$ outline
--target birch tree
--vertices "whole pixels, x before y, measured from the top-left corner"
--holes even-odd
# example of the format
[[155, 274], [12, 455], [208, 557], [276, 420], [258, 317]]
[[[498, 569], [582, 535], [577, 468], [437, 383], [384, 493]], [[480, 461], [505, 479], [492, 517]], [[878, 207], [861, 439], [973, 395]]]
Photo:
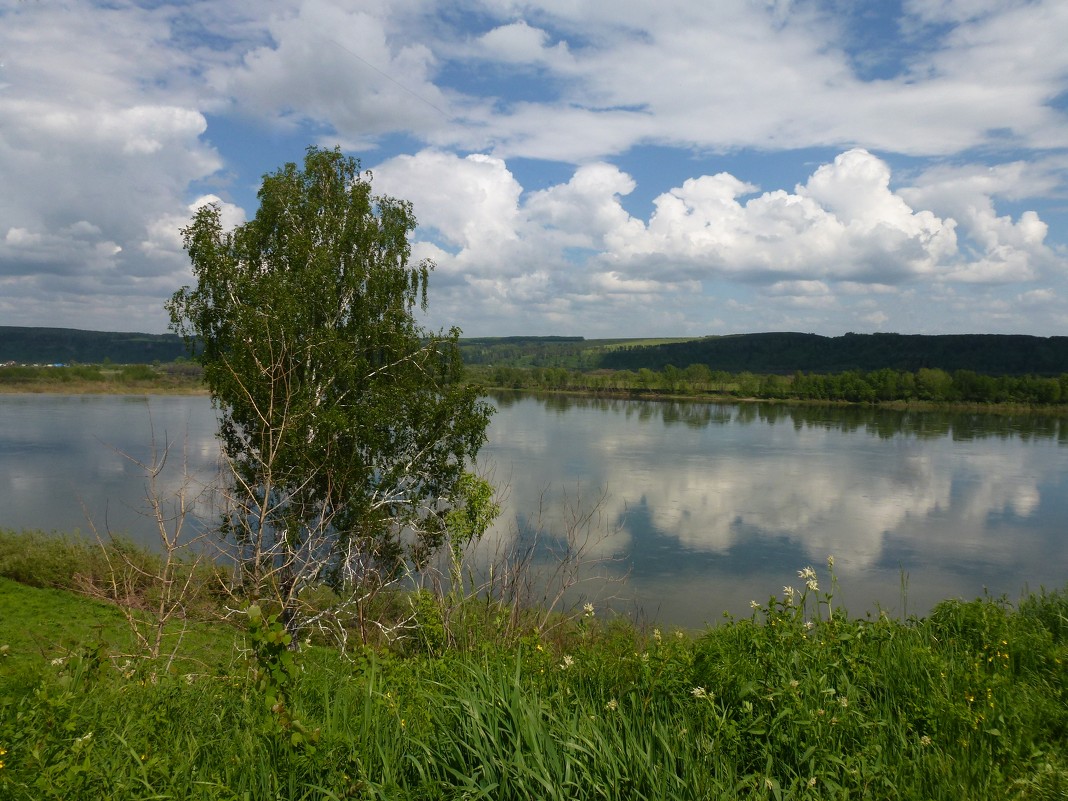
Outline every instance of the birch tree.
[[[220, 416], [220, 436], [229, 465], [223, 530], [248, 598], [275, 601], [288, 631], [294, 634], [311, 623], [324, 624], [344, 606], [362, 616], [366, 600], [408, 568], [421, 566], [446, 543], [449, 511], [466, 506], [464, 473], [484, 442], [491, 409], [462, 379], [457, 328], [432, 334], [417, 323], [414, 313], [426, 309], [431, 261], [412, 262], [409, 238], [417, 223], [410, 202], [372, 194], [371, 176], [339, 151], [311, 147], [301, 168], [291, 162], [263, 179], [255, 219], [224, 231], [218, 205], [200, 207], [182, 234], [197, 285], [180, 289], [167, 304], [173, 330], [183, 335], [205, 371], [205, 379]], [[331, 609], [302, 602], [311, 587], [329, 587], [335, 603]]]

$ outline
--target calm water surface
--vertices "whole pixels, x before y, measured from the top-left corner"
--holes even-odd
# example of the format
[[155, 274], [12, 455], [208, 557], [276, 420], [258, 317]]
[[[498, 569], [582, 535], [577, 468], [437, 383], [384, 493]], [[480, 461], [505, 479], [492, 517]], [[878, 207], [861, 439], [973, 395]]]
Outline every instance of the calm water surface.
[[[1068, 579], [1068, 420], [1046, 417], [883, 412], [859, 409], [582, 400], [502, 394], [480, 462], [503, 490], [503, 515], [475, 557], [475, 563], [540, 529], [539, 547], [560, 546], [569, 509], [591, 510], [589, 556], [606, 560], [600, 570], [628, 580], [579, 587], [599, 605], [640, 614], [664, 624], [697, 627], [729, 614], [748, 616], [750, 599], [764, 601], [787, 585], [800, 586], [797, 570], [812, 564], [826, 584], [826, 556], [834, 554], [842, 602], [856, 615], [880, 606], [892, 613], [923, 613], [944, 597], [974, 598], [985, 591], [1015, 599], [1026, 588], [1063, 587]], [[143, 517], [144, 472], [119, 452], [149, 460], [153, 433], [159, 446], [172, 442], [162, 489], [173, 492], [180, 485], [183, 454], [193, 476], [210, 483], [217, 453], [214, 413], [205, 397], [0, 396], [0, 527], [87, 531], [87, 520], [150, 542], [152, 530]]]

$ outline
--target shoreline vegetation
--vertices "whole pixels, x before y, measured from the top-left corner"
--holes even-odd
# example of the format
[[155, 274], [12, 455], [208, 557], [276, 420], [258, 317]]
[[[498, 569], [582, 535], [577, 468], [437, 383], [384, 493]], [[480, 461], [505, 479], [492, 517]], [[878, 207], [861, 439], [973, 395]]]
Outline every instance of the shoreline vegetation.
[[[520, 391], [615, 399], [716, 403], [778, 403], [866, 407], [904, 411], [949, 410], [978, 413], [1028, 413], [1059, 416], [1068, 415], [1068, 376], [990, 376], [962, 370], [953, 372], [924, 368], [915, 372], [886, 369], [867, 372], [771, 374], [729, 373], [694, 364], [682, 371], [669, 366], [659, 371], [643, 368], [637, 371], [580, 370], [563, 368], [469, 366], [464, 379], [489, 391]], [[199, 365], [183, 360], [167, 363], [115, 365], [0, 365], [0, 394], [208, 394]]]
[[53, 365], [14, 365], [0, 366], [0, 394], [26, 393], [31, 394], [209, 394], [203, 380], [203, 371], [198, 365], [183, 360], [168, 363], [115, 365], [106, 362], [102, 364]]
[[[398, 636], [364, 644], [354, 637], [342, 651], [314, 631], [293, 650], [269, 608], [238, 606], [217, 587], [225, 571], [217, 565], [184, 563], [169, 575], [185, 587], [180, 612], [163, 621], [164, 648], [153, 656], [134, 634], [158, 623], [160, 556], [119, 541], [103, 545], [58, 535], [0, 530], [0, 797], [7, 799], [454, 799], [846, 799], [1061, 799], [1068, 790], [1068, 589], [1027, 593], [1015, 603], [992, 597], [943, 601], [924, 617], [852, 616], [840, 604], [832, 558], [818, 568], [802, 567], [778, 595], [755, 586], [751, 615], [694, 632], [639, 626], [588, 604], [557, 614], [551, 627], [537, 627], [538, 609], [513, 609], [476, 595], [407, 590], [383, 599], [381, 614], [407, 618]], [[501, 624], [516, 613], [519, 626]]]

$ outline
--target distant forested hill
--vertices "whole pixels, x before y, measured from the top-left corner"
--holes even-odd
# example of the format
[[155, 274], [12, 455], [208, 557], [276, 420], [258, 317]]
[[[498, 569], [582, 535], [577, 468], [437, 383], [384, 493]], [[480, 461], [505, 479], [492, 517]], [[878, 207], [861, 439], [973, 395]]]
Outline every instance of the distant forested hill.
[[155, 361], [169, 362], [187, 354], [183, 341], [179, 336], [172, 334], [157, 335], [137, 333], [103, 332], [56, 328], [0, 326], [0, 363], [11, 361], [30, 364], [72, 363], [101, 363], [107, 360], [117, 364], [151, 363]]
[[1039, 337], [1020, 335], [943, 335], [849, 334], [836, 338], [799, 333], [758, 333], [707, 338], [647, 346], [619, 346], [605, 351], [600, 358], [600, 367], [615, 369], [661, 369], [669, 364], [681, 368], [694, 364], [705, 364], [711, 369], [737, 373], [741, 372], [789, 374], [795, 372], [838, 373], [851, 370], [870, 371], [885, 368], [914, 371], [924, 368], [939, 368], [947, 371], [968, 370], [989, 375], [1057, 375], [1068, 372], [1068, 337]]
[[[885, 368], [914, 372], [922, 368], [940, 368], [947, 371], [968, 370], [987, 375], [1059, 375], [1068, 372], [1068, 337], [1039, 337], [1019, 335], [945, 335], [849, 334], [839, 337], [787, 332], [743, 334], [682, 340], [588, 339], [568, 336], [461, 338], [460, 349], [466, 364], [490, 367], [561, 367], [571, 369], [660, 370], [669, 364], [681, 369], [696, 363], [729, 373], [790, 374], [798, 371], [829, 374], [853, 370], [870, 371]], [[0, 326], [0, 362], [39, 363], [100, 363], [106, 360], [119, 364], [170, 362], [187, 354], [182, 339], [176, 335], [85, 331], [72, 329]]]

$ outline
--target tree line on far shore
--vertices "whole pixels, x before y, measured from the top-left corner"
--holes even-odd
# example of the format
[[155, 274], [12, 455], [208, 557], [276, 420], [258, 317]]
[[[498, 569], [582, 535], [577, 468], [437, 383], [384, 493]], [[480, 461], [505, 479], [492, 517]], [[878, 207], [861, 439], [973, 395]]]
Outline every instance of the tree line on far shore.
[[[948, 371], [932, 367], [911, 371], [889, 369], [819, 373], [798, 372], [788, 375], [712, 370], [705, 365], [695, 364], [682, 369], [669, 365], [661, 370], [581, 370], [556, 367], [469, 366], [464, 370], [467, 382], [488, 388], [644, 396], [726, 397], [740, 399], [858, 403], [1010, 404], [1034, 407], [1050, 407], [1068, 404], [1068, 372], [1057, 376], [991, 376], [968, 370]], [[0, 369], [0, 388], [18, 392], [34, 387], [93, 391], [94, 386], [160, 391], [203, 389], [202, 367], [187, 360], [153, 365], [73, 365], [58, 367], [13, 366]]]
[[660, 394], [695, 396], [723, 396], [742, 399], [793, 400], [862, 403], [926, 402], [939, 403], [1014, 404], [1045, 406], [1068, 403], [1068, 372], [1056, 377], [1037, 376], [987, 375], [968, 370], [948, 371], [936, 368], [923, 368], [913, 371], [886, 368], [870, 371], [845, 371], [838, 373], [816, 373], [796, 372], [792, 375], [740, 373], [712, 370], [702, 364], [693, 364], [681, 369], [669, 364], [659, 371], [649, 369], [580, 371], [563, 368], [472, 367], [467, 370], [471, 379], [493, 388], [635, 394], [639, 395]]
[[[483, 367], [565, 368], [571, 370], [662, 370], [669, 365], [703, 364], [712, 370], [741, 373], [792, 375], [797, 372], [831, 374], [855, 371], [869, 372], [885, 368], [913, 372], [925, 367], [948, 371], [969, 370], [985, 375], [1031, 375], [1055, 377], [1068, 371], [1068, 337], [978, 334], [957, 335], [851, 334], [835, 337], [786, 332], [770, 332], [678, 339], [591, 339], [563, 336], [460, 337], [456, 342], [465, 365]], [[176, 334], [152, 335], [0, 326], [0, 364], [112, 363], [117, 364], [168, 362], [188, 355], [187, 347]]]

